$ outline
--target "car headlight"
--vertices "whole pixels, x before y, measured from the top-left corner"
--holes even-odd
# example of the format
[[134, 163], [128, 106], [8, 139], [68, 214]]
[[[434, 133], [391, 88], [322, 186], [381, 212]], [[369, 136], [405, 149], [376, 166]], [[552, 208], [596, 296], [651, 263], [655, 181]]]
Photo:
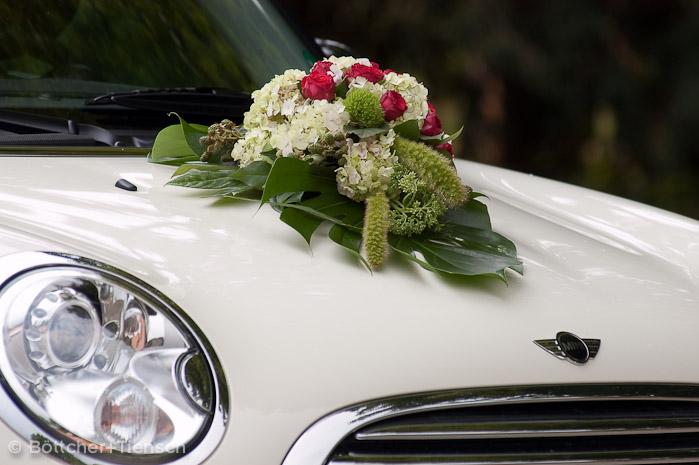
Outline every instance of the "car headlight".
[[173, 303], [138, 279], [100, 263], [71, 256], [42, 253], [24, 253], [0, 258], [0, 321], [2, 325], [2, 343], [0, 347], [0, 372], [5, 394], [0, 397], [0, 412], [6, 422], [30, 441], [39, 439], [61, 445], [63, 453], [78, 456], [89, 456], [89, 462], [125, 463], [137, 458], [139, 463], [198, 463], [211, 453], [221, 440], [228, 412], [226, 388], [220, 366], [209, 344], [196, 327]]

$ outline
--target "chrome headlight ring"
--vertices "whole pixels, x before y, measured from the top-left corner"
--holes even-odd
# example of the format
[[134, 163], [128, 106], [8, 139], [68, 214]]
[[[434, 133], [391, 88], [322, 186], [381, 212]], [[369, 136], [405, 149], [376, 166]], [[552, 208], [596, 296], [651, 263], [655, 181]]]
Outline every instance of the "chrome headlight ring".
[[0, 349], [0, 417], [14, 430], [42, 451], [88, 463], [115, 464], [137, 461], [144, 464], [198, 464], [208, 457], [223, 439], [229, 411], [228, 391], [221, 366], [210, 344], [197, 327], [172, 301], [139, 279], [101, 262], [71, 255], [43, 252], [25, 252], [0, 258], [0, 323], [2, 330]]

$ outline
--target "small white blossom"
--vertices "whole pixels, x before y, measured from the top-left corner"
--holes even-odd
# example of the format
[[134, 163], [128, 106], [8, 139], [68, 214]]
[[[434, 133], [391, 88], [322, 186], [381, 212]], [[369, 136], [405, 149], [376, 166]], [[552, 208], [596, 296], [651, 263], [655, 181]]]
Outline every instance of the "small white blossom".
[[341, 167], [336, 170], [336, 180], [338, 184], [338, 192], [356, 201], [363, 201], [367, 196], [380, 190], [387, 191], [395, 166], [398, 160], [392, 150], [395, 133], [391, 130], [378, 138], [370, 137], [355, 143], [348, 139], [348, 153], [342, 157]]

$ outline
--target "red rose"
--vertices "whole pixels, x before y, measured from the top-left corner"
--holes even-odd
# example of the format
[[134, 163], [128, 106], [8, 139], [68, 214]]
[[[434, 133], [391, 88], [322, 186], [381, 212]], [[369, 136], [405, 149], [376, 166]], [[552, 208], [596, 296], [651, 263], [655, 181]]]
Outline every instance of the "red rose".
[[311, 70], [311, 74], [316, 72], [326, 74], [330, 71], [330, 67], [334, 64], [332, 62], [328, 61], [317, 61]]
[[380, 69], [380, 67], [378, 63], [371, 61], [373, 62], [370, 62], [372, 67], [378, 69]]
[[403, 115], [407, 108], [407, 106], [405, 101], [401, 94], [395, 91], [388, 91], [382, 95], [380, 102], [385, 114], [385, 119], [388, 121], [392, 121]]
[[384, 79], [384, 73], [379, 69], [375, 68], [371, 66], [366, 66], [359, 63], [355, 63], [351, 68], [347, 74], [347, 77], [353, 78], [362, 77], [366, 78], [369, 82], [376, 83]]
[[421, 130], [421, 134], [428, 136], [434, 136], [440, 134], [442, 131], [442, 127], [440, 118], [436, 114], [434, 107], [428, 102], [427, 102], [429, 110], [428, 109], [428, 114], [425, 119]]
[[446, 151], [450, 154], [452, 159], [454, 158], [453, 151], [453, 147], [451, 143], [446, 143], [435, 146], [437, 149], [441, 149]]
[[428, 136], [434, 136], [440, 134], [442, 131], [441, 121], [439, 117], [433, 112], [427, 114], [427, 116], [424, 121], [421, 131], [420, 130], [421, 134]]
[[332, 76], [318, 72], [313, 72], [301, 80], [301, 87], [302, 95], [306, 98], [318, 100], [324, 99], [331, 103], [335, 96], [335, 83]]

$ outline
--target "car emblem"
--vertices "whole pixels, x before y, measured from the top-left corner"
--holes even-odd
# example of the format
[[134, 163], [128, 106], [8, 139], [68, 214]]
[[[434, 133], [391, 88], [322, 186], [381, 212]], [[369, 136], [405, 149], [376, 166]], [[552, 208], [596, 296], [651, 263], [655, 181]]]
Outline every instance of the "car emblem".
[[533, 342], [559, 359], [566, 360], [577, 365], [584, 364], [596, 356], [600, 348], [601, 340], [597, 339], [584, 339], [568, 332], [558, 332], [555, 339], [536, 340]]

